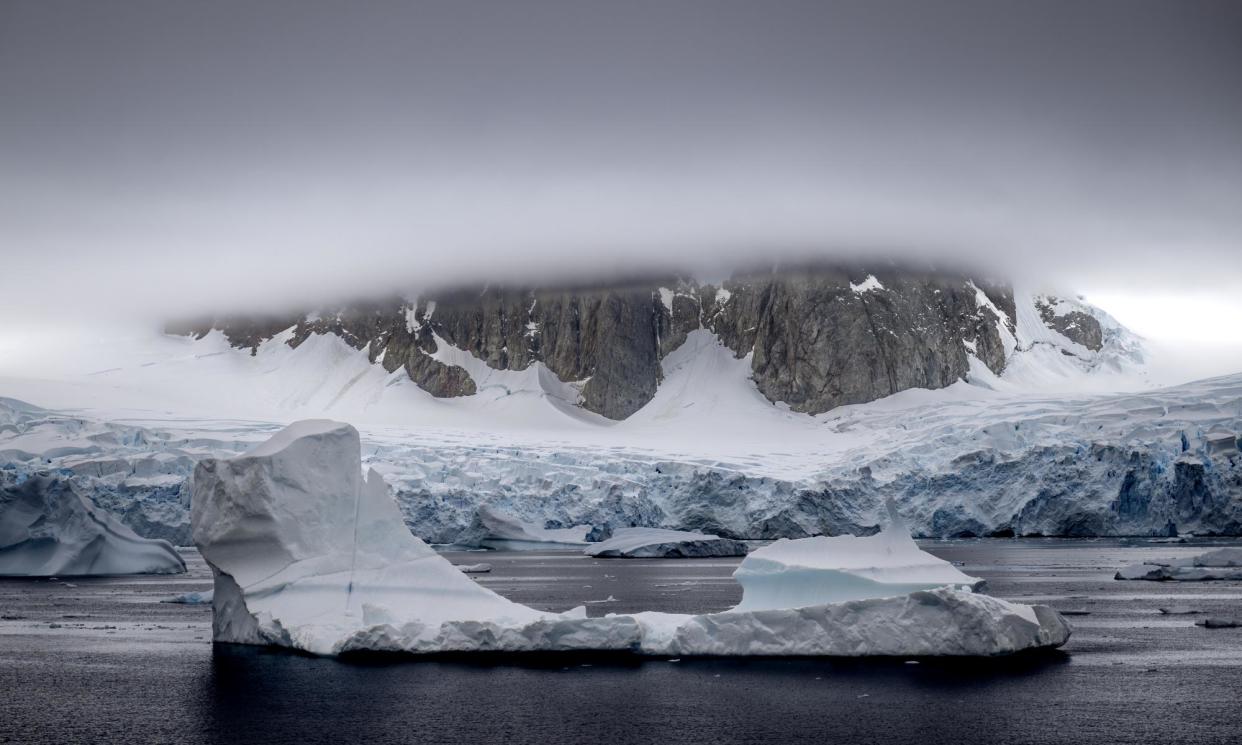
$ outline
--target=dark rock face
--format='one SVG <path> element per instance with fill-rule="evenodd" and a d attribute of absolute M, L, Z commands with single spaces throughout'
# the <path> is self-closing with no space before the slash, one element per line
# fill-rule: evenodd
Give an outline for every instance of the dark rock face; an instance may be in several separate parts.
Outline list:
<path fill-rule="evenodd" d="M 1058 314 L 1056 310 L 1057 298 L 1039 297 L 1036 301 L 1036 306 L 1045 324 L 1073 341 L 1093 351 L 1099 351 L 1103 346 L 1103 330 L 1098 320 L 1089 314 L 1076 310 Z"/>
<path fill-rule="evenodd" d="M 767 278 L 725 284 L 732 293 L 723 313 L 713 317 L 711 326 L 739 356 L 753 350 L 754 378 L 760 390 L 772 401 L 783 401 L 796 411 L 819 413 L 844 404 L 864 403 L 914 387 L 942 388 L 962 378 L 968 371 L 967 345 L 973 345 L 983 362 L 996 373 L 1003 371 L 1005 359 L 997 323 L 1012 324 L 1012 318 L 998 319 L 992 309 L 978 306 L 974 286 L 960 278 L 887 272 L 871 274 L 826 271 L 811 275 Z"/>
<path fill-rule="evenodd" d="M 260 343 L 291 327 L 290 345 L 296 347 L 313 334 L 335 334 L 390 372 L 403 367 L 412 381 L 440 398 L 474 394 L 476 385 L 464 369 L 436 360 L 438 338 L 475 356 L 495 369 L 522 370 L 539 361 L 562 381 L 581 383 L 581 406 L 611 419 L 624 419 L 652 400 L 662 375 L 660 362 L 698 328 L 712 331 L 740 358 L 750 355 L 755 384 L 766 397 L 801 412 L 820 413 L 841 405 L 871 401 L 913 387 L 942 388 L 968 374 L 970 352 L 998 375 L 1006 365 L 1000 327 L 1014 328 L 1014 300 L 1009 288 L 956 275 L 886 269 L 872 272 L 853 268 L 817 267 L 806 270 L 742 274 L 717 287 L 671 278 L 629 283 L 618 287 L 551 289 L 496 287 L 448 292 L 413 302 L 396 299 L 346 307 L 327 313 L 256 320 L 230 318 L 168 327 L 170 331 L 202 335 L 214 327 L 222 330 L 233 345 L 255 351 Z"/>

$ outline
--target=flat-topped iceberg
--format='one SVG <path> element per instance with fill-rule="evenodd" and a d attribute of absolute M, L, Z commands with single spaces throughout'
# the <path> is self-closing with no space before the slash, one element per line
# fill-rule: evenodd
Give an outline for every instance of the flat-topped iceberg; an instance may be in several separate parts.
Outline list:
<path fill-rule="evenodd" d="M 1176 559 L 1152 560 L 1124 567 L 1116 573 L 1115 579 L 1123 580 L 1176 581 L 1242 580 L 1242 548 L 1228 547 L 1209 551 L 1198 556 Z"/>
<path fill-rule="evenodd" d="M 652 528 L 623 528 L 615 531 L 611 538 L 588 546 L 583 552 L 587 555 L 602 558 L 692 558 L 745 556 L 748 548 L 744 542 L 703 533 Z"/>
<path fill-rule="evenodd" d="M 982 589 L 983 581 L 965 574 L 950 563 L 920 549 L 890 503 L 888 524 L 880 533 L 863 537 L 856 536 L 816 537 L 794 540 L 782 539 L 752 552 L 733 575 L 743 587 L 743 599 L 735 610 L 756 610 L 836 603 L 894 596 L 946 586 L 977 590 Z"/>
<path fill-rule="evenodd" d="M 1049 608 L 1024 606 L 948 587 L 829 604 L 809 595 L 781 607 L 697 615 L 646 613 L 587 618 L 583 606 L 564 613 L 544 612 L 513 602 L 479 585 L 407 531 L 381 477 L 373 471 L 362 477 L 358 433 L 348 425 L 325 421 L 296 423 L 244 456 L 200 461 L 195 473 L 192 514 L 194 539 L 214 572 L 214 637 L 216 641 L 280 646 L 328 655 L 362 650 L 416 653 L 475 652 L 625 651 L 658 655 L 999 655 L 1063 644 L 1070 633 L 1063 620 Z"/>
<path fill-rule="evenodd" d="M 69 481 L 49 474 L 38 474 L 22 477 L 0 473 L 0 576 L 74 576 L 132 574 L 167 574 L 185 572 L 185 563 L 172 545 L 165 541 L 143 538 L 77 493 Z"/>

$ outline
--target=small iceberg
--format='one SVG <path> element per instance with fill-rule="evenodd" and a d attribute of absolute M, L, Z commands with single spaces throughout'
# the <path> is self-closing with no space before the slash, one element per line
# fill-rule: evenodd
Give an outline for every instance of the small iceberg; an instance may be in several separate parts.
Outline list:
<path fill-rule="evenodd" d="M 1230 547 L 1206 552 L 1198 556 L 1178 559 L 1153 560 L 1124 567 L 1115 574 L 1116 580 L 1184 581 L 1242 580 L 1242 548 Z"/>
<path fill-rule="evenodd" d="M 490 573 L 492 570 L 492 566 L 487 563 L 476 563 L 478 564 L 462 565 L 456 565 L 456 568 L 460 571 L 466 574 L 471 574 Z"/>
<path fill-rule="evenodd" d="M 584 606 L 562 613 L 540 611 L 509 600 L 475 582 L 407 530 L 382 478 L 373 469 L 363 478 L 358 432 L 350 425 L 320 420 L 295 423 L 243 456 L 200 461 L 193 476 L 192 521 L 195 542 L 214 574 L 213 638 L 218 642 L 279 646 L 327 656 L 362 651 L 413 653 L 615 651 L 654 655 L 994 656 L 1062 645 L 1071 634 L 1067 623 L 1049 607 L 1020 605 L 969 591 L 971 577 L 950 572 L 894 531 L 882 541 L 817 543 L 820 549 L 871 547 L 881 551 L 869 559 L 841 556 L 812 565 L 803 555 L 810 552 L 794 540 L 745 559 L 737 573 L 748 599 L 730 612 L 697 615 L 648 612 L 588 618 Z"/>
<path fill-rule="evenodd" d="M 748 548 L 744 542 L 702 533 L 652 528 L 624 528 L 616 530 L 611 538 L 589 546 L 583 551 L 586 555 L 601 558 L 692 558 L 745 556 Z"/>
<path fill-rule="evenodd" d="M 862 537 L 852 535 L 779 540 L 751 553 L 733 575 L 743 587 L 743 599 L 735 610 L 754 610 L 837 603 L 894 596 L 948 586 L 974 593 L 983 589 L 985 581 L 965 574 L 952 564 L 920 549 L 890 501 L 888 525 L 878 534 Z"/>
<path fill-rule="evenodd" d="M 586 545 L 588 534 L 593 530 L 591 525 L 581 525 L 568 528 L 548 528 L 520 520 L 488 504 L 478 508 L 474 522 L 455 542 L 457 546 L 501 550 L 538 550 L 571 548 Z"/>
<path fill-rule="evenodd" d="M 175 596 L 171 598 L 160 601 L 164 603 L 190 605 L 204 605 L 213 603 L 213 592 L 209 590 L 207 591 L 200 591 L 190 592 Z"/>

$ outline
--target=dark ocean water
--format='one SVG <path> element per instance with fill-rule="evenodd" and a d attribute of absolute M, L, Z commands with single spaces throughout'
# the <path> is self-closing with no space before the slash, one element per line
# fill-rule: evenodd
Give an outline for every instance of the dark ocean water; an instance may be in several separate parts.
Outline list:
<path fill-rule="evenodd" d="M 552 656 L 429 661 L 404 658 L 325 659 L 210 643 L 210 608 L 159 603 L 161 598 L 210 586 L 208 571 L 193 554 L 190 576 L 49 581 L 0 580 L 0 742 L 39 743 L 163 742 L 172 743 L 665 743 L 718 742 L 915 743 L 1242 743 L 1242 629 L 1198 629 L 1194 616 L 1161 616 L 1160 606 L 1185 605 L 1216 615 L 1242 616 L 1242 584 L 1116 582 L 1111 575 L 1122 564 L 1143 558 L 1197 554 L 1203 546 L 1087 541 L 987 540 L 924 544 L 936 554 L 965 564 L 964 571 L 989 579 L 992 594 L 1073 611 L 1074 636 L 1062 651 L 1048 655 L 987 661 L 666 660 L 591 656 Z M 699 613 L 730 607 L 741 593 L 728 577 L 737 560 L 595 560 L 571 553 L 449 554 L 456 563 L 489 562 L 495 569 L 479 581 L 520 602 L 559 611 L 585 602 L 593 615 L 646 609 Z"/>

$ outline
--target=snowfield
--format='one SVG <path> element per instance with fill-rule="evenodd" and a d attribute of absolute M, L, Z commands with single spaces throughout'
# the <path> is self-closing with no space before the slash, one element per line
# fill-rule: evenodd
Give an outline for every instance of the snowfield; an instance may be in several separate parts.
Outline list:
<path fill-rule="evenodd" d="M 853 591 L 851 602 L 825 603 L 815 596 L 793 597 L 779 607 L 701 615 L 646 613 L 587 618 L 583 606 L 564 613 L 541 612 L 508 600 L 476 583 L 406 530 L 381 476 L 372 469 L 362 478 L 360 436 L 352 426 L 321 420 L 297 422 L 245 454 L 225 459 L 205 459 L 196 466 L 192 517 L 194 541 L 214 572 L 213 629 L 215 641 L 288 647 L 322 655 L 362 651 L 423 653 L 609 650 L 665 655 L 996 656 L 1062 645 L 1069 637 L 1068 625 L 1049 607 L 1025 606 L 945 587 L 899 595 L 874 585 L 875 595 Z M 932 558 L 915 562 L 914 577 L 903 577 L 896 563 L 920 552 L 911 539 L 887 530 L 883 549 L 869 556 L 850 546 L 850 562 L 873 560 L 888 571 L 895 587 L 926 579 L 918 568 Z M 749 573 L 751 588 L 763 573 Z"/>

